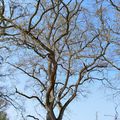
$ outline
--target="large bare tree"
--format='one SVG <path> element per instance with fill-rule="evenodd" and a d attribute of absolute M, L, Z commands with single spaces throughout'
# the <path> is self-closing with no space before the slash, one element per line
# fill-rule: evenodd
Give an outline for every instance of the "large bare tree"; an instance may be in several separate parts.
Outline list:
<path fill-rule="evenodd" d="M 16 93 L 34 102 L 36 101 L 38 103 L 46 110 L 46 120 L 62 120 L 65 111 L 68 106 L 76 97 L 82 93 L 82 87 L 87 82 L 96 80 L 104 82 L 105 79 L 109 83 L 104 74 L 105 70 L 112 66 L 117 68 L 118 67 L 109 60 L 107 56 L 110 56 L 109 50 L 110 52 L 112 42 L 111 41 L 111 29 L 107 22 L 109 16 L 105 15 L 107 7 L 103 5 L 103 1 L 94 1 L 94 10 L 89 6 L 85 6 L 86 2 L 83 0 L 35 0 L 31 1 L 29 0 L 25 1 L 19 0 L 20 1 L 8 0 L 7 2 L 4 0 L 0 0 L 0 39 L 1 45 L 5 47 L 2 57 L 4 58 L 5 69 L 10 73 L 9 68 L 15 70 L 10 74 L 17 72 L 20 74 L 15 74 L 15 76 L 19 77 L 26 75 L 32 83 L 31 86 L 27 83 L 27 91 L 20 91 L 16 86 Z M 36 119 L 39 119 L 32 115 L 27 116 Z M 116 7 L 111 0 L 111 4 Z M 24 76 L 20 79 L 25 79 Z"/>

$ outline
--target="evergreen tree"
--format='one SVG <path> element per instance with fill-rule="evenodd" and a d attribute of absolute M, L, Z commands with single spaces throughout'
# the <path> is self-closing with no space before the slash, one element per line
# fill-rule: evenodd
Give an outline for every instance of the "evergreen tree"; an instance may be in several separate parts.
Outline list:
<path fill-rule="evenodd" d="M 3 111 L 0 111 L 0 120 L 10 120 L 7 118 L 7 114 Z"/>

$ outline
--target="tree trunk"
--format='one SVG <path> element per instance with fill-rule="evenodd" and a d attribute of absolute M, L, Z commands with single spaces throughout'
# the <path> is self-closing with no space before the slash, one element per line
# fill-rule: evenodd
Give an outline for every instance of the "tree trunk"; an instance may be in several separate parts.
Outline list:
<path fill-rule="evenodd" d="M 53 117 L 52 117 L 49 112 L 47 112 L 46 119 L 47 120 L 57 120 L 54 115 Z"/>
<path fill-rule="evenodd" d="M 51 120 L 49 113 L 47 113 L 46 118 L 46 120 Z"/>
<path fill-rule="evenodd" d="M 62 113 L 60 117 L 59 115 L 59 118 L 54 118 L 56 117 L 51 118 L 50 115 L 49 111 L 46 116 L 46 120 L 62 120 L 63 116 Z"/>

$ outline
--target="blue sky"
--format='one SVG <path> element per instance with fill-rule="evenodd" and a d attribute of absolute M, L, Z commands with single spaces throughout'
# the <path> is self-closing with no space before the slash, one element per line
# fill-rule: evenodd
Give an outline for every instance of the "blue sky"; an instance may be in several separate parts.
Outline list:
<path fill-rule="evenodd" d="M 105 88 L 101 87 L 98 87 L 98 84 L 94 84 L 96 85 L 90 86 L 90 94 L 88 94 L 86 98 L 85 98 L 81 96 L 71 103 L 70 105 L 67 109 L 65 113 L 65 115 L 64 120 L 96 120 L 96 111 L 98 114 L 98 120 L 114 120 L 114 118 L 105 116 L 106 115 L 115 115 L 115 107 L 117 102 L 118 104 L 119 100 L 114 101 L 112 98 L 112 95 L 108 96 L 108 91 L 107 94 Z M 9 107 L 7 111 L 9 118 L 10 116 L 10 120 L 22 120 L 18 118 L 17 114 L 14 109 L 10 108 Z M 31 113 L 33 112 L 32 107 L 33 107 L 33 103 L 32 102 L 28 102 L 27 106 L 29 110 L 30 114 Z M 20 90 L 23 86 L 23 81 L 18 81 L 14 84 L 19 83 L 19 88 Z M 91 0 L 88 1 L 90 2 L 85 1 L 89 8 L 90 7 L 89 5 Z M 46 113 L 42 110 L 44 109 L 40 109 L 40 113 L 41 111 L 43 115 L 44 114 Z M 18 78 L 19 79 L 23 80 L 23 77 L 19 75 Z M 120 109 L 118 107 L 118 113 L 120 113 Z M 111 70 L 111 74 L 113 74 L 114 76 L 114 74 Z M 96 87 L 94 86 L 97 85 Z M 33 119 L 28 119 L 31 120 Z M 18 114 L 19 116 L 19 113 Z"/>
<path fill-rule="evenodd" d="M 98 91 L 100 90 L 95 90 L 88 98 L 80 100 L 77 101 L 79 102 L 75 102 L 70 106 L 72 106 L 72 110 L 70 110 L 74 113 L 70 115 L 71 120 L 95 120 L 96 118 L 96 111 L 98 114 L 98 120 L 112 120 L 114 119 L 110 117 L 106 117 L 103 115 L 113 115 L 115 114 L 115 110 L 114 109 L 115 105 L 114 102 L 109 99 L 106 98 L 103 94 L 103 92 Z M 118 112 L 120 112 L 119 110 Z"/>
<path fill-rule="evenodd" d="M 98 120 L 114 120 L 114 117 L 106 116 L 104 115 L 109 115 L 114 116 L 115 114 L 115 108 L 117 103 L 119 103 L 119 101 L 115 101 L 112 99 L 112 95 L 108 96 L 109 94 L 106 93 L 104 88 L 102 87 L 98 88 L 91 89 L 91 93 L 87 95 L 87 97 L 86 98 L 82 97 L 82 96 L 78 98 L 73 102 L 70 105 L 67 109 L 65 113 L 64 118 L 63 120 L 96 120 L 96 112 L 98 115 Z M 16 112 L 12 109 L 8 109 L 8 115 L 10 118 L 10 120 L 19 120 L 17 119 L 21 120 L 18 116 L 19 116 L 19 112 L 17 117 Z M 28 103 L 29 107 L 29 111 L 30 113 L 34 112 L 32 110 L 32 103 L 30 102 Z M 118 112 L 119 113 L 120 113 L 120 109 L 119 106 L 117 110 Z M 41 109 L 42 114 L 41 114 L 42 116 L 45 112 Z M 31 120 L 33 119 L 29 119 L 27 120 Z M 43 118 L 39 119 L 42 120 L 42 119 Z"/>

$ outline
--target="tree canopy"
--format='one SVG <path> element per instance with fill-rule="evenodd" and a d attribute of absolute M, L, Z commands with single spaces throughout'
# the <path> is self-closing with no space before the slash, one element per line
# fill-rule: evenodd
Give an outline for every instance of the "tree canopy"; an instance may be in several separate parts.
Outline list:
<path fill-rule="evenodd" d="M 77 96 L 82 94 L 84 86 L 89 85 L 91 81 L 99 81 L 103 84 L 108 86 L 114 89 L 119 90 L 118 81 L 114 81 L 109 78 L 109 70 L 120 70 L 119 58 L 120 32 L 120 24 L 119 20 L 120 17 L 119 6 L 116 4 L 120 2 L 114 2 L 111 0 L 88 0 L 88 2 L 84 0 L 43 0 L 27 1 L 17 0 L 19 1 L 9 0 L 7 2 L 4 0 L 0 0 L 0 45 L 1 49 L 2 67 L 3 71 L 7 75 L 6 79 L 10 81 L 9 86 L 11 85 L 12 91 L 15 95 L 18 95 L 30 100 L 37 104 L 39 104 L 37 109 L 33 111 L 37 113 L 41 105 L 46 112 L 46 120 L 62 120 L 66 109 L 68 106 Z M 37 118 L 33 115 L 27 115 L 27 117 Z M 18 80 L 22 81 L 22 85 L 20 87 Z M 13 79 L 18 82 L 14 83 L 13 84 Z M 23 90 L 25 86 L 26 90 Z"/>

